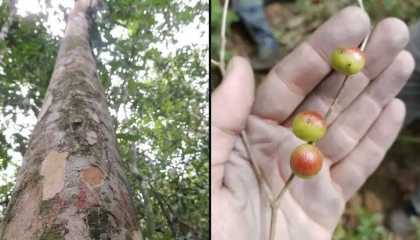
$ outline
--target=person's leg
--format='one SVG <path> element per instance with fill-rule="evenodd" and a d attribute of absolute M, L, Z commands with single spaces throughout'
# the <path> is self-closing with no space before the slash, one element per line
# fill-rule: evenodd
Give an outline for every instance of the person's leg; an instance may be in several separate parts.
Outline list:
<path fill-rule="evenodd" d="M 407 50 L 412 54 L 415 60 L 416 64 L 415 70 L 414 70 L 413 74 L 407 84 L 400 93 L 399 97 L 405 102 L 407 109 L 406 125 L 410 124 L 414 119 L 420 119 L 420 21 L 419 21 L 410 28 L 410 40 L 407 46 Z"/>
<path fill-rule="evenodd" d="M 407 46 L 407 50 L 413 55 L 416 64 L 415 69 L 410 79 L 399 95 L 406 105 L 407 111 L 405 123 L 405 127 L 406 127 L 415 120 L 420 119 L 420 21 L 419 21 L 410 28 L 410 40 Z M 417 182 L 416 190 L 409 196 L 409 200 L 404 203 L 403 205 L 391 212 L 389 224 L 393 231 L 402 235 L 405 235 L 415 230 L 415 226 L 409 219 L 414 216 L 418 217 L 420 213 L 420 182 Z"/>
<path fill-rule="evenodd" d="M 257 56 L 252 60 L 253 66 L 256 70 L 262 70 L 267 69 L 271 67 L 278 61 L 279 53 L 279 44 L 275 38 L 267 20 L 266 16 L 264 12 L 264 2 L 261 0 L 234 0 L 232 3 L 232 8 L 238 15 L 252 37 L 255 42 L 257 46 Z"/>

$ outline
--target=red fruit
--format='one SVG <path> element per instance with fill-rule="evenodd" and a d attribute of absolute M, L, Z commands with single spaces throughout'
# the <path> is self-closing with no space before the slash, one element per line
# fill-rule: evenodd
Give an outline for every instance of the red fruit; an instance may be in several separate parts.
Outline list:
<path fill-rule="evenodd" d="M 302 144 L 297 147 L 292 153 L 290 163 L 292 169 L 295 174 L 300 177 L 305 178 L 309 178 L 317 174 L 320 170 L 322 166 L 323 160 L 323 156 L 320 150 L 316 147 L 310 144 Z"/>

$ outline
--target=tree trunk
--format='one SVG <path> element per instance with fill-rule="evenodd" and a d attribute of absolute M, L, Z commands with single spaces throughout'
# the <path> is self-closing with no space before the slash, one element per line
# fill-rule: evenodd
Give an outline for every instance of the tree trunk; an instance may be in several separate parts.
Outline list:
<path fill-rule="evenodd" d="M 89 40 L 90 13 L 97 4 L 95 0 L 78 0 L 69 16 L 65 34 L 62 40 L 55 67 L 42 108 L 38 116 L 38 121 L 33 131 L 23 163 L 18 175 L 15 189 L 7 210 L 2 226 L 0 239 L 5 240 L 35 239 L 46 240 L 58 239 L 75 240 L 91 239 L 128 240 L 140 240 L 141 236 L 136 220 L 136 214 L 129 196 L 127 183 L 125 179 L 111 118 L 108 111 L 103 90 L 96 73 L 96 67 Z"/>

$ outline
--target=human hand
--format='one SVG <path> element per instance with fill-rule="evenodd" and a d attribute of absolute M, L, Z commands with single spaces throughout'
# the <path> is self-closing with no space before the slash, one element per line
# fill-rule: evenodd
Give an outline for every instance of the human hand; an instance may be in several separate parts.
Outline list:
<path fill-rule="evenodd" d="M 316 32 L 273 68 L 254 94 L 254 82 L 252 70 L 247 61 L 236 56 L 229 64 L 226 76 L 222 83 L 213 93 L 211 99 L 211 207 L 212 239 L 219 240 L 263 240 L 268 239 L 270 220 L 270 206 L 258 181 L 239 133 L 245 129 L 257 164 L 267 179 L 272 192 L 278 193 L 291 173 L 289 162 L 292 150 L 303 142 L 294 136 L 289 127 L 295 113 L 310 110 L 326 114 L 345 76 L 330 70 L 329 55 L 336 47 L 357 47 L 368 33 L 370 25 L 368 16 L 359 8 L 349 6 L 323 24 Z M 414 68 L 414 61 L 410 54 L 403 50 L 408 41 L 408 30 L 405 24 L 399 20 L 393 18 L 383 20 L 373 31 L 366 49 L 367 64 L 364 71 L 348 78 L 337 105 L 330 116 L 327 134 L 316 144 L 325 156 L 323 167 L 318 175 L 308 180 L 295 178 L 280 201 L 276 225 L 277 239 L 287 240 L 318 239 L 330 239 L 344 209 L 345 203 L 355 193 L 378 166 L 400 130 L 405 114 L 404 104 L 395 97 L 406 82 Z"/>

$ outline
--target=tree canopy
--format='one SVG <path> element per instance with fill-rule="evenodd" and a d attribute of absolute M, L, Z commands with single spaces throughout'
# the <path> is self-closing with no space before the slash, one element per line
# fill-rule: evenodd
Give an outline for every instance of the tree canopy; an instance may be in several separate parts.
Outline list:
<path fill-rule="evenodd" d="M 110 112 L 114 119 L 120 150 L 125 166 L 143 235 L 147 239 L 208 239 L 208 233 L 208 123 L 208 1 L 202 0 L 191 1 L 170 0 L 105 0 L 102 7 L 95 17 L 96 27 L 91 31 L 93 52 L 97 59 L 98 75 L 104 86 Z M 4 211 L 14 185 L 14 177 L 19 166 L 44 97 L 53 69 L 61 37 L 64 30 L 66 17 L 72 6 L 73 0 L 54 1 L 48 0 L 2 0 L 0 6 L 0 115 L 0 203 Z"/>

